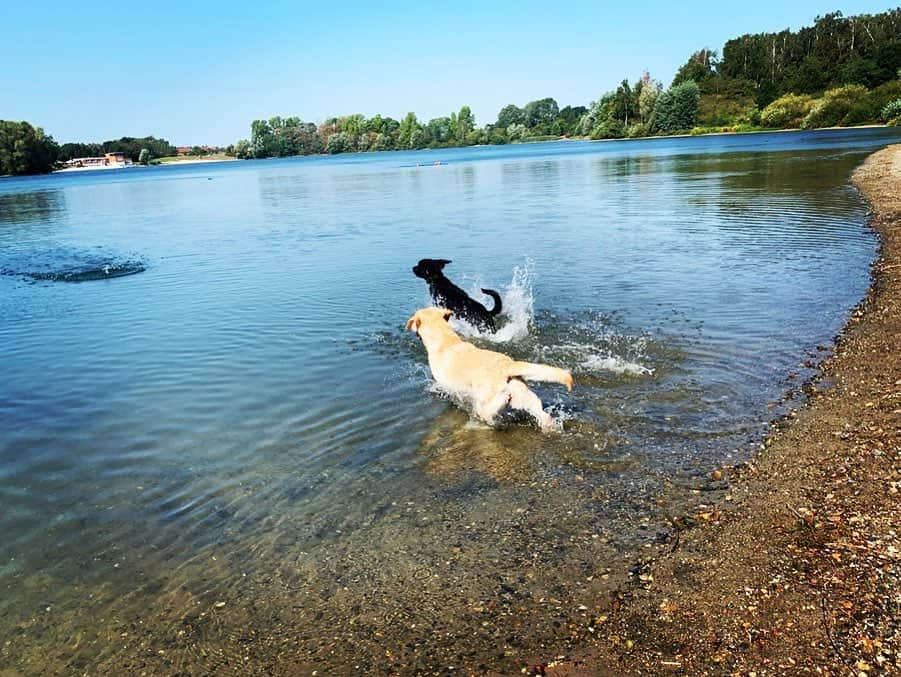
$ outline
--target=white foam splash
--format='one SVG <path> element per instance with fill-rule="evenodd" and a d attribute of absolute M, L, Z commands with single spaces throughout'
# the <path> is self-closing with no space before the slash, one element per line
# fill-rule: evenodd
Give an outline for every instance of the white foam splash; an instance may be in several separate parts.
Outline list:
<path fill-rule="evenodd" d="M 529 335 L 529 331 L 534 317 L 534 299 L 533 295 L 534 263 L 527 257 L 522 266 L 514 267 L 512 278 L 501 294 L 502 300 L 502 313 L 498 319 L 499 328 L 495 333 L 483 332 L 463 320 L 456 318 L 451 319 L 451 326 L 459 334 L 467 338 L 477 338 L 494 343 L 505 343 L 522 339 Z M 486 286 L 476 279 L 471 285 L 469 292 L 473 298 L 482 298 L 481 287 Z M 489 301 L 486 305 L 491 306 L 493 302 Z"/>
<path fill-rule="evenodd" d="M 538 352 L 540 358 L 551 363 L 565 364 L 576 371 L 596 373 L 605 372 L 629 376 L 646 376 L 654 374 L 654 369 L 646 366 L 637 361 L 644 352 L 645 339 L 641 338 L 631 338 L 615 335 L 604 334 L 597 337 L 597 342 L 563 342 L 541 347 Z M 610 346 L 611 341 L 619 345 L 619 350 L 613 351 Z M 621 351 L 632 355 L 632 359 L 615 353 Z M 601 346 L 608 343 L 607 347 Z"/>
<path fill-rule="evenodd" d="M 589 355 L 579 364 L 582 368 L 588 371 L 604 371 L 622 375 L 641 376 L 654 374 L 654 370 L 637 363 L 629 361 L 619 357 L 611 355 L 606 356 L 596 355 Z"/>

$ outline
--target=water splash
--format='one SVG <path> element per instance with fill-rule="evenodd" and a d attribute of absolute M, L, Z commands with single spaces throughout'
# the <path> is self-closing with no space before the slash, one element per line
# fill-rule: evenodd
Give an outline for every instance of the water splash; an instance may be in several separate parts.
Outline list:
<path fill-rule="evenodd" d="M 514 267 L 512 278 L 501 294 L 503 310 L 498 319 L 498 329 L 495 333 L 481 331 L 476 327 L 458 318 L 452 318 L 450 322 L 453 329 L 463 337 L 480 339 L 493 343 L 507 343 L 524 339 L 529 335 L 534 317 L 534 298 L 533 294 L 534 272 L 534 261 L 527 257 L 522 265 Z M 474 298 L 481 298 L 481 287 L 486 286 L 476 279 L 467 293 Z"/>
<path fill-rule="evenodd" d="M 32 252 L 26 256 L 0 258 L 0 274 L 10 276 L 26 278 L 35 281 L 66 282 L 82 282 L 109 279 L 137 274 L 146 270 L 146 263 L 139 258 L 126 258 L 99 248 L 92 250 L 74 250 L 57 248 Z"/>
<path fill-rule="evenodd" d="M 590 354 L 582 361 L 580 365 L 584 370 L 595 372 L 602 371 L 611 372 L 617 374 L 633 376 L 642 376 L 651 375 L 655 372 L 653 368 L 646 367 L 638 363 L 629 361 L 620 357 L 613 355 L 598 355 Z"/>
<path fill-rule="evenodd" d="M 600 318 L 586 324 L 561 325 L 543 328 L 534 350 L 536 359 L 554 364 L 566 365 L 577 377 L 581 374 L 593 376 L 603 374 L 630 377 L 646 377 L 655 374 L 655 367 L 649 366 L 648 341 L 646 337 L 633 335 L 616 330 Z"/>
<path fill-rule="evenodd" d="M 497 319 L 498 329 L 493 333 L 485 332 L 454 316 L 449 321 L 453 329 L 463 338 L 507 354 L 515 359 L 552 364 L 571 370 L 578 384 L 581 377 L 586 385 L 601 376 L 604 381 L 622 381 L 649 377 L 655 373 L 646 336 L 625 331 L 618 321 L 600 312 L 590 311 L 576 314 L 541 311 L 536 315 L 534 299 L 534 262 L 526 257 L 524 264 L 514 267 L 510 281 L 501 292 L 503 311 Z M 580 419 L 580 393 L 563 393 L 539 385 L 545 409 L 559 425 Z M 475 421 L 472 402 L 465 394 L 449 392 L 438 386 L 424 364 L 410 375 L 427 393 L 452 401 Z M 499 416 L 495 427 L 504 428 L 511 424 L 524 423 L 524 413 L 506 410 Z M 482 298 L 480 290 L 485 284 L 479 276 L 464 278 L 464 287 L 473 298 Z"/>

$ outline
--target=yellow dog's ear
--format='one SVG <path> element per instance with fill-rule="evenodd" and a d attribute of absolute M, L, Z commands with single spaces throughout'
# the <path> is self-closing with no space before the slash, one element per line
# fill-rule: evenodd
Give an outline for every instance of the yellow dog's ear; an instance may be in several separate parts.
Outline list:
<path fill-rule="evenodd" d="M 451 317 L 452 313 L 452 311 L 448 310 L 444 310 L 443 313 L 443 319 L 447 321 Z"/>
<path fill-rule="evenodd" d="M 415 316 L 409 318 L 404 329 L 409 330 L 418 331 L 421 324 L 421 320 Z"/>

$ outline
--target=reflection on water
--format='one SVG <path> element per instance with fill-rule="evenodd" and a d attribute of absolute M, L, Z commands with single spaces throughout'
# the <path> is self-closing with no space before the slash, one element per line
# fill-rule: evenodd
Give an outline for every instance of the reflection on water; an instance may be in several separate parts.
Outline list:
<path fill-rule="evenodd" d="M 19 273 L 0 276 L 0 505 L 4 547 L 0 570 L 0 665 L 18 674 L 89 672 L 411 672 L 446 667 L 509 673 L 578 647 L 640 560 L 670 546 L 672 517 L 698 510 L 723 489 L 709 480 L 712 469 L 744 461 L 782 405 L 775 404 L 808 375 L 864 290 L 876 244 L 846 177 L 868 151 L 898 137 L 893 130 L 848 131 L 610 143 L 575 143 L 372 155 L 129 170 L 114 177 L 85 174 L 0 181 L 0 269 Z M 541 435 L 529 419 L 508 414 L 497 429 L 483 426 L 434 391 L 422 347 L 402 329 L 407 316 L 428 302 L 426 288 L 408 269 L 422 257 L 451 257 L 448 276 L 472 292 L 483 286 L 502 290 L 506 312 L 498 336 L 467 334 L 475 343 L 523 359 L 566 365 L 577 378 L 573 393 L 536 383 L 534 389 L 566 429 L 563 435 Z M 136 263 L 147 270 L 106 284 L 35 284 L 20 273 L 66 271 L 74 263 Z"/>
<path fill-rule="evenodd" d="M 56 219 L 66 208 L 64 192 L 57 190 L 39 190 L 19 193 L 0 193 L 0 244 L 6 245 L 11 243 L 13 238 L 18 237 L 18 232 L 11 226 L 51 229 L 56 225 Z"/>

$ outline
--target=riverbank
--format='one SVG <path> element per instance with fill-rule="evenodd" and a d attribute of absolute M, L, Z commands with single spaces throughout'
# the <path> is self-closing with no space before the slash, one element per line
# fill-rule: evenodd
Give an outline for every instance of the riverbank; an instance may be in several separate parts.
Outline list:
<path fill-rule="evenodd" d="M 868 296 L 854 312 L 818 382 L 808 387 L 808 404 L 776 425 L 754 461 L 726 471 L 730 487 L 723 505 L 711 505 L 690 515 L 672 515 L 671 520 L 678 536 L 669 554 L 642 565 L 633 585 L 612 598 L 610 614 L 600 617 L 591 652 L 534 669 L 549 674 L 890 674 L 901 667 L 901 413 L 901 147 L 897 144 L 872 155 L 855 173 L 852 181 L 873 208 L 872 225 L 883 241 Z"/>

